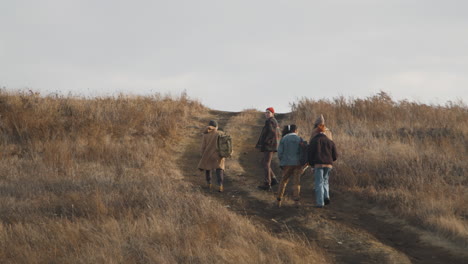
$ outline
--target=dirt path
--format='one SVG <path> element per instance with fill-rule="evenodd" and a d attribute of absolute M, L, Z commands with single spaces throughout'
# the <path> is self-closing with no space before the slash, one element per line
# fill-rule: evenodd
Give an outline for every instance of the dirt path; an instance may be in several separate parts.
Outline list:
<path fill-rule="evenodd" d="M 261 153 L 254 149 L 255 144 L 264 122 L 261 114 L 211 111 L 210 115 L 198 118 L 199 124 L 187 127 L 190 139 L 181 158 L 186 179 L 195 186 L 199 186 L 206 194 L 215 198 L 223 205 L 233 211 L 263 225 L 271 232 L 279 237 L 290 237 L 291 233 L 316 244 L 329 254 L 336 263 L 468 263 L 466 255 L 454 254 L 442 248 L 431 245 L 421 238 L 421 232 L 374 205 L 363 202 L 349 195 L 336 191 L 331 185 L 331 205 L 324 209 L 313 208 L 314 197 L 312 173 L 306 172 L 301 181 L 301 205 L 297 207 L 289 198 L 289 185 L 286 191 L 286 197 L 282 208 L 277 208 L 275 193 L 261 191 L 256 188 L 262 181 L 263 172 L 260 165 Z M 209 191 L 206 187 L 204 176 L 196 168 L 199 158 L 199 147 L 202 128 L 212 119 L 217 120 L 220 126 L 233 137 L 235 154 L 226 163 L 225 192 Z M 286 124 L 288 115 L 277 115 L 278 121 Z M 280 180 L 280 169 L 274 164 L 274 170 Z"/>

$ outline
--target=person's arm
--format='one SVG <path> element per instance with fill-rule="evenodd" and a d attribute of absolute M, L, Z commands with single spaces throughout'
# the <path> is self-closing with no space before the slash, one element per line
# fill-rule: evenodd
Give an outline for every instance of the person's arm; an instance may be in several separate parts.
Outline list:
<path fill-rule="evenodd" d="M 258 140 L 256 145 L 255 147 L 259 149 L 263 146 L 264 142 L 264 136 L 265 128 L 263 128 Z"/>
<path fill-rule="evenodd" d="M 280 137 L 281 139 L 281 131 L 278 135 L 278 121 L 277 123 L 276 119 L 270 118 L 268 124 L 269 122 L 269 127 L 268 125 L 269 130 L 268 133 L 272 138 L 275 137 L 279 140 Z"/>
<path fill-rule="evenodd" d="M 283 138 L 280 142 L 278 149 L 278 157 L 281 161 L 282 160 L 284 152 L 284 142 Z"/>
<path fill-rule="evenodd" d="M 281 138 L 281 133 L 280 133 L 278 128 L 278 124 L 274 118 L 271 118 L 267 120 L 266 127 L 265 139 L 264 140 L 265 144 L 272 148 L 277 149 Z"/>
<path fill-rule="evenodd" d="M 338 153 L 336 147 L 336 146 L 332 140 L 332 155 L 333 161 L 336 161 L 338 157 Z"/>
<path fill-rule="evenodd" d="M 307 150 L 308 152 L 308 161 L 309 165 L 313 167 L 314 165 L 315 155 L 316 151 L 315 150 L 316 146 L 316 142 L 315 141 L 311 141 L 310 145 L 309 145 Z"/>
<path fill-rule="evenodd" d="M 298 135 L 299 140 L 298 138 L 298 145 L 296 153 L 297 156 L 300 157 L 302 150 L 302 145 L 305 144 L 306 144 L 304 140 L 300 137 Z"/>

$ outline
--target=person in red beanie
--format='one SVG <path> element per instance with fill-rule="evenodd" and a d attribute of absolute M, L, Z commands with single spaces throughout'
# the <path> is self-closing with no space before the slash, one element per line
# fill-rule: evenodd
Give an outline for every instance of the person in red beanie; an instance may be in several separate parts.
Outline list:
<path fill-rule="evenodd" d="M 278 123 L 274 116 L 275 112 L 273 107 L 266 108 L 265 114 L 266 120 L 258 141 L 255 148 L 261 149 L 259 150 L 265 154 L 262 161 L 262 165 L 264 169 L 264 184 L 257 187 L 263 190 L 272 191 L 271 186 L 277 184 L 278 182 L 274 173 L 271 167 L 271 163 L 274 153 L 277 152 L 279 140 L 281 135 L 279 129 Z"/>

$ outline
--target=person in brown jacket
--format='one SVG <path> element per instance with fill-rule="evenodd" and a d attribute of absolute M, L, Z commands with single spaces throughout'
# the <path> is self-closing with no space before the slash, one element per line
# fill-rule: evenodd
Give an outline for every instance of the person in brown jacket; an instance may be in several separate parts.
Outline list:
<path fill-rule="evenodd" d="M 263 185 L 258 186 L 259 189 L 271 191 L 271 186 L 277 184 L 278 182 L 274 173 L 271 167 L 271 162 L 274 154 L 278 149 L 279 140 L 281 135 L 279 131 L 278 121 L 274 117 L 275 112 L 272 106 L 266 109 L 265 114 L 266 120 L 260 136 L 256 146 L 259 150 L 265 154 L 262 161 L 262 165 L 264 169 L 264 181 Z"/>
<path fill-rule="evenodd" d="M 225 158 L 220 157 L 217 148 L 217 143 L 218 135 L 223 132 L 218 131 L 218 126 L 217 121 L 211 120 L 208 125 L 204 130 L 202 140 L 201 149 L 201 153 L 202 157 L 198 165 L 199 170 L 205 171 L 206 180 L 209 188 L 211 191 L 212 185 L 211 181 L 212 175 L 212 171 L 216 170 L 217 182 L 219 186 L 219 192 L 223 192 L 224 190 L 223 182 L 224 180 Z"/>

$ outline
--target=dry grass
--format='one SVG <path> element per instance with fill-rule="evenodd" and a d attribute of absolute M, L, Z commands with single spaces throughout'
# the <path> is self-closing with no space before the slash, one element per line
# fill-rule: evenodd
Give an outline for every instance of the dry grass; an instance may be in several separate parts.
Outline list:
<path fill-rule="evenodd" d="M 342 97 L 331 101 L 303 99 L 293 105 L 292 119 L 298 124 L 302 131 L 312 131 L 312 125 L 318 114 L 324 114 L 327 125 L 332 131 L 341 156 L 338 162 L 332 179 L 333 185 L 356 193 L 369 200 L 384 204 L 389 208 L 413 222 L 437 233 L 441 236 L 468 247 L 468 141 L 468 107 L 462 103 L 448 103 L 444 106 L 432 106 L 404 101 L 395 102 L 386 93 L 382 92 L 377 95 L 366 99 L 346 99 Z"/>
<path fill-rule="evenodd" d="M 178 148 L 184 127 L 192 121 L 190 116 L 206 114 L 208 109 L 182 95 L 176 98 L 158 96 L 148 97 L 128 97 L 88 99 L 52 97 L 43 97 L 34 93 L 10 93 L 0 91 L 0 133 L 0 263 L 323 263 L 325 259 L 301 239 L 282 239 L 274 237 L 261 227 L 253 225 L 249 220 L 234 214 L 184 183 L 182 174 L 177 165 L 175 152 Z"/>

